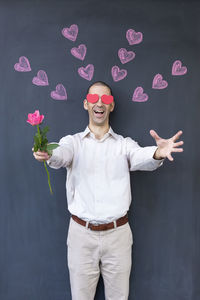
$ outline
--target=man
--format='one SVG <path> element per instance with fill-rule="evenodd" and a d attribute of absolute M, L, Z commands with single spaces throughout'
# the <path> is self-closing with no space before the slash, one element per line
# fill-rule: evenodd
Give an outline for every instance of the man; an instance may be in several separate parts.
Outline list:
<path fill-rule="evenodd" d="M 59 142 L 59 147 L 54 150 L 51 158 L 47 153 L 38 151 L 33 156 L 39 161 L 46 160 L 49 166 L 56 169 L 64 166 L 67 170 L 66 190 L 69 210 L 71 215 L 67 239 L 68 263 L 72 296 L 72 300 L 90 300 L 94 299 L 100 272 L 104 282 L 106 300 L 128 300 L 129 288 L 129 280 L 131 268 L 131 256 L 133 240 L 132 232 L 128 222 L 127 212 L 131 202 L 130 171 L 141 170 L 151 171 L 161 166 L 165 158 L 172 160 L 171 152 L 182 152 L 183 148 L 178 148 L 184 141 L 175 142 L 183 132 L 178 132 L 169 139 L 161 139 L 154 130 L 149 131 L 158 146 L 141 147 L 131 137 L 124 137 L 115 133 L 109 125 L 109 116 L 115 105 L 111 89 L 108 85 L 100 81 L 92 84 L 88 89 L 86 99 L 84 99 L 84 109 L 88 111 L 89 117 L 89 124 L 84 131 L 61 138 Z"/>

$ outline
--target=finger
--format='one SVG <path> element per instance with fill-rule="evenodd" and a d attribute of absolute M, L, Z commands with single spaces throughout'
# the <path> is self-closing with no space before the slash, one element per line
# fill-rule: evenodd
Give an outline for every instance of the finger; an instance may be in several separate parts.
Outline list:
<path fill-rule="evenodd" d="M 157 140 L 157 139 L 161 139 L 158 134 L 157 134 L 155 130 L 151 129 L 153 130 L 150 130 L 150 133 L 153 138 Z"/>
<path fill-rule="evenodd" d="M 35 153 L 33 153 L 33 157 L 34 156 L 36 160 L 40 160 L 42 158 Z"/>
<path fill-rule="evenodd" d="M 39 158 L 43 157 L 43 154 L 36 152 L 35 151 L 35 155 L 38 159 Z"/>
<path fill-rule="evenodd" d="M 47 153 L 44 151 L 38 150 L 34 153 L 41 153 L 39 154 L 43 153 Z M 32 148 L 33 153 L 34 152 L 34 148 Z"/>
<path fill-rule="evenodd" d="M 183 148 L 176 148 L 171 151 L 173 152 L 183 152 Z"/>
<path fill-rule="evenodd" d="M 41 154 L 46 153 L 43 149 L 43 151 L 39 150 L 36 152 Z"/>
<path fill-rule="evenodd" d="M 183 141 L 179 141 L 181 142 L 174 143 L 173 147 L 176 147 L 184 144 L 184 142 Z"/>
<path fill-rule="evenodd" d="M 46 154 L 44 154 L 40 155 L 36 153 L 38 152 L 34 152 L 33 154 L 36 159 L 42 160 L 46 159 L 48 155 Z"/>
<path fill-rule="evenodd" d="M 47 152 L 43 151 L 42 152 L 38 150 L 36 153 L 38 154 L 36 155 L 43 156 L 47 154 Z"/>
<path fill-rule="evenodd" d="M 170 155 L 172 154 L 168 154 L 167 157 L 170 161 L 173 161 L 174 160 L 172 156 Z"/>
<path fill-rule="evenodd" d="M 180 136 L 183 132 L 182 131 L 178 131 L 172 138 L 173 141 L 176 141 Z"/>
<path fill-rule="evenodd" d="M 34 156 L 37 161 L 42 162 L 46 160 L 46 158 L 39 158 L 36 156 Z"/>

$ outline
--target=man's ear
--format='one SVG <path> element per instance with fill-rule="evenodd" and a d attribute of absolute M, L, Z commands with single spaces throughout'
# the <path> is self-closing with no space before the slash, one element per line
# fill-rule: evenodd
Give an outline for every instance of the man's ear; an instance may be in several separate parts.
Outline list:
<path fill-rule="evenodd" d="M 111 113 L 114 109 L 115 103 L 114 100 L 111 104 L 111 108 L 110 111 Z"/>
<path fill-rule="evenodd" d="M 87 99 L 84 99 L 83 104 L 85 110 L 88 110 Z"/>

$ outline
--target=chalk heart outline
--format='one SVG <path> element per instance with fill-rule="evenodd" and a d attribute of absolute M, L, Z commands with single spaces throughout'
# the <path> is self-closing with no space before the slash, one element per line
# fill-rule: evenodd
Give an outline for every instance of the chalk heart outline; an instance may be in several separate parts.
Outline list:
<path fill-rule="evenodd" d="M 142 32 L 136 32 L 136 31 L 132 29 L 128 29 L 126 33 L 126 37 L 128 41 L 129 45 L 132 45 L 141 43 L 143 39 L 143 36 Z"/>
<path fill-rule="evenodd" d="M 48 78 L 46 72 L 43 70 L 39 70 L 37 74 L 38 75 L 34 77 L 32 81 L 33 84 L 40 86 L 45 86 L 49 85 Z"/>
<path fill-rule="evenodd" d="M 62 35 L 66 38 L 72 41 L 76 41 L 78 33 L 78 25 L 74 24 L 73 24 L 69 27 L 63 28 L 62 31 Z"/>
<path fill-rule="evenodd" d="M 137 87 L 134 92 L 133 94 L 132 101 L 137 102 L 146 102 L 148 99 L 148 95 L 145 93 L 142 92 L 144 91 L 142 87 Z"/>
<path fill-rule="evenodd" d="M 78 74 L 83 78 L 90 81 L 92 79 L 94 72 L 94 66 L 93 64 L 89 64 L 85 67 L 82 67 L 78 68 Z"/>
<path fill-rule="evenodd" d="M 120 48 L 118 51 L 118 55 L 120 60 L 122 64 L 124 64 L 134 59 L 135 57 L 135 53 L 132 51 L 128 51 L 124 48 Z"/>
<path fill-rule="evenodd" d="M 165 80 L 163 80 L 163 76 L 160 74 L 156 74 L 154 77 L 152 84 L 152 88 L 155 89 L 163 89 L 167 87 L 168 86 L 168 82 Z"/>
<path fill-rule="evenodd" d="M 180 75 L 178 76 L 183 75 L 187 73 L 187 68 L 186 66 L 182 66 L 182 62 L 180 60 L 176 60 L 173 64 L 172 69 L 172 75 L 176 76 L 178 75 Z"/>
<path fill-rule="evenodd" d="M 87 48 L 85 44 L 81 44 L 77 47 L 73 47 L 71 50 L 71 54 L 75 57 L 81 60 L 84 60 L 87 50 Z"/>
<path fill-rule="evenodd" d="M 111 73 L 114 81 L 116 81 L 116 82 L 121 80 L 125 78 L 127 75 L 127 70 L 123 69 L 119 70 L 121 69 L 117 66 L 113 66 L 111 70 Z"/>
<path fill-rule="evenodd" d="M 14 65 L 14 69 L 19 72 L 27 72 L 31 71 L 31 69 L 29 61 L 27 57 L 23 56 L 19 57 L 19 62 Z"/>
<path fill-rule="evenodd" d="M 57 86 L 56 84 L 56 90 L 52 91 L 51 92 L 51 98 L 55 99 L 56 100 L 67 100 L 67 93 L 65 88 L 62 84 L 58 84 Z"/>

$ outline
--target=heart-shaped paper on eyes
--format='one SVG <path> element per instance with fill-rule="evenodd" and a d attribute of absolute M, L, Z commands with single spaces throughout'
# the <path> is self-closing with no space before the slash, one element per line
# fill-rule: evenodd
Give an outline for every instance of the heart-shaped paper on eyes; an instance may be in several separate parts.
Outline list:
<path fill-rule="evenodd" d="M 86 98 L 88 101 L 88 102 L 92 103 L 96 103 L 99 99 L 99 95 L 97 94 L 87 94 Z M 101 98 L 102 102 L 106 104 L 108 104 L 112 103 L 113 99 L 113 96 L 111 95 L 102 95 Z"/>
<path fill-rule="evenodd" d="M 102 102 L 106 104 L 109 104 L 113 102 L 113 96 L 111 95 L 102 95 L 101 98 Z"/>
<path fill-rule="evenodd" d="M 92 103 L 96 103 L 97 102 L 99 98 L 98 94 L 87 94 L 86 98 L 88 101 L 88 102 Z"/>

